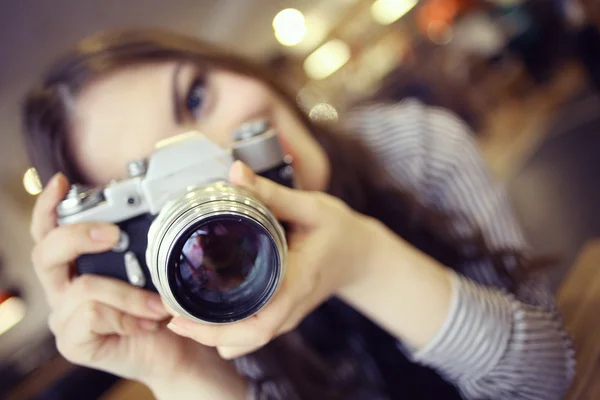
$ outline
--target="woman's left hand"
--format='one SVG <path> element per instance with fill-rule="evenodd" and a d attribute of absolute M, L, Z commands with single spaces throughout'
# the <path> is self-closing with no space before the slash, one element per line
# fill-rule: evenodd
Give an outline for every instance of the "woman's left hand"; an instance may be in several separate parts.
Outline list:
<path fill-rule="evenodd" d="M 340 200 L 324 193 L 293 190 L 256 175 L 240 162 L 235 162 L 230 175 L 231 182 L 252 192 L 267 205 L 279 220 L 288 223 L 288 254 L 286 275 L 279 290 L 270 303 L 252 317 L 234 324 L 222 325 L 200 324 L 183 317 L 175 317 L 168 326 L 174 333 L 191 338 L 205 345 L 216 347 L 223 358 L 233 358 L 249 353 L 265 345 L 274 338 L 295 328 L 303 318 L 323 302 L 360 278 L 362 272 L 369 263 L 377 237 L 379 223 L 354 211 Z"/>

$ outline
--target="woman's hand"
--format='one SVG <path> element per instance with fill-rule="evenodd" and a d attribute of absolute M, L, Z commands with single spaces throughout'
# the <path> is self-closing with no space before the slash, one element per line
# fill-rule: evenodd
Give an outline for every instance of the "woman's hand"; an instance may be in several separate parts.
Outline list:
<path fill-rule="evenodd" d="M 136 288 L 122 281 L 94 275 L 72 276 L 73 261 L 82 254 L 98 253 L 110 250 L 118 242 L 119 230 L 115 225 L 104 223 L 84 223 L 57 227 L 55 208 L 68 191 L 69 183 L 63 175 L 56 175 L 37 200 L 33 215 L 31 232 L 36 244 L 32 256 L 35 269 L 45 291 L 52 309 L 49 325 L 56 338 L 57 347 L 63 356 L 71 362 L 144 382 L 160 397 L 198 398 L 199 393 L 206 394 L 207 398 L 240 398 L 244 396 L 244 383 L 228 363 L 221 359 L 214 350 L 172 333 L 161 324 L 169 315 L 157 294 Z"/>
<path fill-rule="evenodd" d="M 216 346 L 223 358 L 233 358 L 250 352 L 264 345 L 277 336 L 295 328 L 303 318 L 324 301 L 339 292 L 341 288 L 351 285 L 360 278 L 362 272 L 368 265 L 379 224 L 372 220 L 355 212 L 338 199 L 320 192 L 307 192 L 290 189 L 258 176 L 240 162 L 236 162 L 232 168 L 230 178 L 232 183 L 250 190 L 270 208 L 277 218 L 289 224 L 287 272 L 281 287 L 271 302 L 251 318 L 229 325 L 215 325 L 199 324 L 183 317 L 175 317 L 168 327 L 178 334 L 191 338 L 208 346 Z"/>

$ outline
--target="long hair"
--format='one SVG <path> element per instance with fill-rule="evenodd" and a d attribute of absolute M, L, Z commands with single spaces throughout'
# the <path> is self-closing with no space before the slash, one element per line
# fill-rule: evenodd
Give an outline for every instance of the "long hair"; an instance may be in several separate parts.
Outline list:
<path fill-rule="evenodd" d="M 189 37 L 161 31 L 123 31 L 96 35 L 85 40 L 50 68 L 39 85 L 27 95 L 23 108 L 24 134 L 28 153 L 44 184 L 57 172 L 62 172 L 73 182 L 83 182 L 83 177 L 76 168 L 68 151 L 67 134 L 69 127 L 69 113 L 68 96 L 74 96 L 89 83 L 109 72 L 126 66 L 152 62 L 187 61 L 206 69 L 218 69 L 227 70 L 262 81 L 286 102 L 325 150 L 331 164 L 331 177 L 328 192 L 344 201 L 355 210 L 378 219 L 403 238 L 451 268 L 468 258 L 489 259 L 498 271 L 512 285 L 518 278 L 504 266 L 504 249 L 488 249 L 479 230 L 472 237 L 456 239 L 450 234 L 453 217 L 422 206 L 410 192 L 395 186 L 376 157 L 364 144 L 328 127 L 312 122 L 297 105 L 294 96 L 269 71 L 257 64 Z M 324 392 L 320 391 L 319 398 L 323 398 Z"/>

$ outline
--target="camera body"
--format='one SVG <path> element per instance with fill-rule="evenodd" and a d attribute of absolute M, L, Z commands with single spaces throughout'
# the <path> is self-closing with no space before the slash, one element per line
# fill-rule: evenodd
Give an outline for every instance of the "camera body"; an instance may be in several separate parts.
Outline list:
<path fill-rule="evenodd" d="M 194 131 L 175 136 L 160 142 L 149 159 L 133 161 L 128 164 L 129 177 L 100 188 L 90 188 L 74 185 L 67 196 L 58 206 L 57 212 L 60 225 L 92 221 L 103 221 L 117 224 L 122 232 L 119 242 L 110 252 L 82 255 L 75 263 L 80 274 L 91 273 L 120 279 L 136 286 L 158 292 L 175 309 L 199 321 L 219 323 L 232 322 L 252 315 L 270 299 L 282 280 L 287 250 L 283 228 L 265 206 L 250 193 L 227 183 L 230 165 L 236 160 L 241 160 L 256 173 L 288 187 L 293 187 L 293 171 L 290 158 L 284 155 L 275 132 L 263 120 L 244 124 L 235 134 L 232 149 L 223 149 L 203 135 Z M 250 309 L 240 313 L 231 311 L 225 303 L 228 291 L 207 290 L 206 278 L 192 278 L 187 268 L 204 276 L 211 271 L 202 266 L 192 266 L 184 249 L 198 248 L 198 243 L 214 243 L 225 227 L 235 230 L 236 243 L 246 240 L 245 236 L 260 236 L 262 252 L 262 256 L 252 249 L 253 261 L 248 261 L 249 252 L 244 253 L 245 264 L 255 265 L 254 270 L 261 271 L 261 290 L 265 291 Z M 253 289 L 248 287 L 229 299 L 243 309 L 244 295 L 251 299 Z M 209 265 L 209 248 L 203 248 L 204 264 Z M 205 309 L 197 309 L 198 305 L 206 300 L 205 308 L 216 308 L 207 314 Z M 207 224 L 218 233 L 207 233 Z M 244 280 L 252 275 L 245 271 Z M 181 266 L 185 261 L 187 270 Z M 215 248 L 223 245 L 211 244 Z M 243 267 L 235 267 L 238 272 Z M 265 259 L 271 260 L 268 266 Z"/>

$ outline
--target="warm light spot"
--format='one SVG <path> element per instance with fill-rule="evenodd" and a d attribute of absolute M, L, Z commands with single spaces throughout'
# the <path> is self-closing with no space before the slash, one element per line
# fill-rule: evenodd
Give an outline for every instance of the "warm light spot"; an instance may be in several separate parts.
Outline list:
<path fill-rule="evenodd" d="M 331 75 L 343 66 L 350 58 L 351 53 L 347 44 L 341 40 L 335 39 L 324 44 L 307 57 L 304 63 L 304 69 L 308 77 L 315 80 L 323 79 Z"/>
<path fill-rule="evenodd" d="M 273 26 L 274 34 L 279 43 L 286 46 L 293 46 L 299 44 L 303 40 L 306 35 L 306 25 L 304 15 L 297 9 L 288 8 L 281 11 L 274 17 L 272 25 Z"/>
<path fill-rule="evenodd" d="M 327 103 L 318 103 L 310 110 L 309 115 L 310 119 L 316 121 L 328 121 L 332 122 L 338 120 L 338 113 L 336 109 L 331 105 Z"/>
<path fill-rule="evenodd" d="M 24 318 L 26 311 L 26 307 L 25 302 L 21 299 L 17 297 L 10 297 L 4 301 L 0 305 L 0 335 L 6 332 L 12 328 L 20 322 Z"/>
<path fill-rule="evenodd" d="M 386 25 L 391 24 L 406 14 L 416 6 L 418 2 L 417 0 L 376 0 L 371 6 L 371 15 L 379 24 Z"/>
<path fill-rule="evenodd" d="M 43 189 L 41 181 L 36 169 L 32 167 L 27 170 L 24 175 L 23 180 L 23 184 L 25 189 L 29 194 L 34 195 L 38 195 Z"/>

